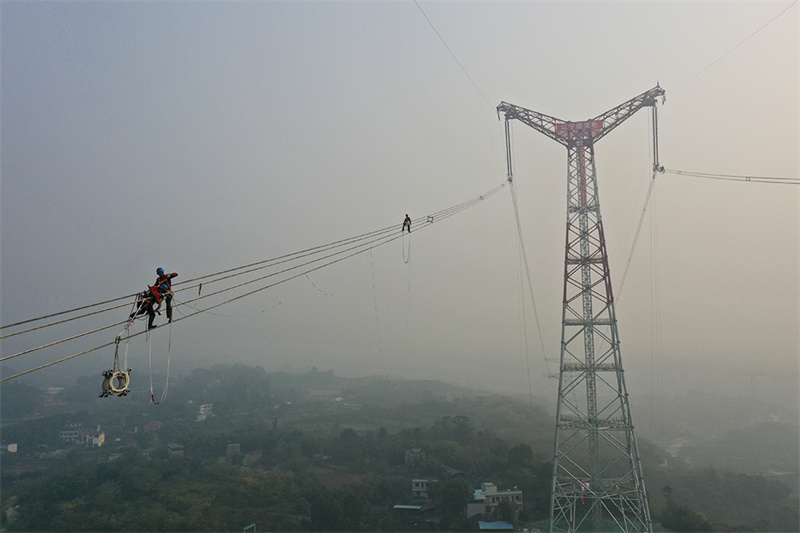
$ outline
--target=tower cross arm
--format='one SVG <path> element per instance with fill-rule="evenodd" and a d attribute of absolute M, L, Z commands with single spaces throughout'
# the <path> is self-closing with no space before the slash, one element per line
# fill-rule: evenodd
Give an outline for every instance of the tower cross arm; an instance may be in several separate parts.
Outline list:
<path fill-rule="evenodd" d="M 506 121 L 516 119 L 556 141 L 567 146 L 567 140 L 561 135 L 557 134 L 557 125 L 566 122 L 558 118 L 534 111 L 512 104 L 505 102 L 501 102 L 497 108 L 498 116 L 504 113 Z"/>
<path fill-rule="evenodd" d="M 657 97 L 665 95 L 665 91 L 660 86 L 656 85 L 657 86 L 623 103 L 612 109 L 605 112 L 593 119 L 595 121 L 602 121 L 602 129 L 594 133 L 593 138 L 594 143 L 605 136 L 640 109 L 644 107 L 651 107 L 655 106 Z"/>

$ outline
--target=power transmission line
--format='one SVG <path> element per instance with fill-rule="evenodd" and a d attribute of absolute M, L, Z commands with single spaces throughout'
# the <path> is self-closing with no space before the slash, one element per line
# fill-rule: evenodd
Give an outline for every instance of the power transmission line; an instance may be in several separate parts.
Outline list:
<path fill-rule="evenodd" d="M 797 4 L 799 0 L 795 0 L 795 1 L 757 29 L 744 39 L 732 48 L 730 49 L 686 81 L 676 87 L 677 88 L 671 90 L 671 94 L 673 94 L 708 70 L 758 33 L 782 15 L 791 8 Z"/>
<path fill-rule="evenodd" d="M 473 86 L 490 106 L 494 107 L 494 106 L 479 87 L 467 71 L 449 46 L 417 1 L 418 0 L 414 0 L 415 4 L 424 17 L 454 60 Z"/>
<path fill-rule="evenodd" d="M 800 185 L 800 178 L 784 177 L 760 176 L 737 175 L 729 174 L 721 174 L 686 171 L 670 169 L 664 169 L 663 173 L 678 175 L 709 179 L 743 182 L 749 182 L 792 185 Z"/>
<path fill-rule="evenodd" d="M 275 281 L 173 320 L 176 322 L 244 298 L 334 264 L 402 237 L 395 224 L 378 230 L 275 258 L 229 269 L 205 276 L 185 281 L 184 284 L 193 283 L 202 279 L 215 278 L 205 283 L 213 283 L 288 262 L 308 258 L 308 260 L 262 276 L 218 290 L 181 303 L 186 305 L 192 303 L 284 274 L 292 274 Z M 416 232 L 470 208 L 491 196 L 504 187 L 506 183 L 502 183 L 482 195 L 434 213 L 419 218 L 414 221 Z M 85 336 L 129 322 L 127 320 L 95 329 L 0 358 L 1 362 Z M 114 345 L 114 342 L 109 342 L 1 379 L 2 382 Z M 5 327 L 7 328 L 81 310 L 121 299 L 119 298 L 15 323 Z M 5 336 L 25 333 L 65 322 L 66 320 L 59 321 Z M 199 283 L 178 290 L 184 290 L 199 286 Z M 128 338 L 140 335 L 144 332 L 129 334 Z M 325 254 L 320 257 L 309 258 L 316 254 Z M 104 310 L 109 311 L 120 306 L 116 306 Z M 81 318 L 95 313 L 90 313 L 76 318 Z"/>

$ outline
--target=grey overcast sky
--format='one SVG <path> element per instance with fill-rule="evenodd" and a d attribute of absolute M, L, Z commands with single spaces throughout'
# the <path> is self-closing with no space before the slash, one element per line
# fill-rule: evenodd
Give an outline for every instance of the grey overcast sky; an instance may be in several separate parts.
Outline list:
<path fill-rule="evenodd" d="M 567 120 L 586 120 L 660 84 L 667 99 L 659 108 L 660 161 L 667 169 L 734 175 L 798 177 L 798 2 L 45 2 L 3 1 L 0 5 L 2 58 L 2 324 L 138 292 L 154 279 L 156 266 L 179 272 L 179 281 L 345 238 L 436 211 L 478 196 L 506 179 L 503 127 L 494 109 L 502 100 Z M 540 343 L 524 284 L 509 189 L 406 240 L 412 254 L 407 265 L 399 241 L 173 326 L 172 362 L 177 373 L 214 362 L 260 364 L 269 369 L 318 367 L 349 376 L 380 375 L 392 380 L 426 377 L 522 393 L 532 387 L 541 397 L 555 399 L 556 383 L 543 376 L 556 370 L 560 335 L 566 184 L 566 150 L 518 122 L 513 125 L 515 180 L 542 338 Z M 631 394 L 668 393 L 692 388 L 798 402 L 798 186 L 703 179 L 671 174 L 658 175 L 637 245 L 630 253 L 651 176 L 650 113 L 644 109 L 596 145 L 596 164 L 628 385 Z M 60 385 L 63 380 L 109 369 L 114 352 L 103 349 L 18 379 L 32 383 Z M 6 361 L 1 368 L 5 376 L 113 339 L 106 336 Z M 33 333 L 2 342 L 3 357 L 49 341 L 50 337 Z M 130 343 L 131 366 L 145 376 L 147 348 L 142 335 Z M 167 333 L 158 329 L 153 341 L 156 365 L 163 365 Z M 63 327 L 64 337 L 109 323 L 105 318 Z"/>

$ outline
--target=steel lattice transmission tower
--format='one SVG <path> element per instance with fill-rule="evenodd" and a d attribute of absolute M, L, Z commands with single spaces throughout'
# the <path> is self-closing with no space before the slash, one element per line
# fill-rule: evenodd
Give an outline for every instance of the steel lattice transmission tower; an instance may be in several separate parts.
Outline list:
<path fill-rule="evenodd" d="M 594 148 L 598 141 L 643 107 L 652 107 L 654 131 L 656 98 L 664 95 L 664 89 L 656 87 L 590 120 L 579 122 L 570 122 L 503 102 L 496 109 L 505 116 L 510 181 L 511 167 L 509 121 L 516 119 L 565 146 L 568 152 L 567 212 L 559 382 L 550 507 L 550 531 L 653 531 L 621 360 L 616 315 L 597 187 Z M 656 133 L 654 133 L 654 169 L 658 168 Z"/>

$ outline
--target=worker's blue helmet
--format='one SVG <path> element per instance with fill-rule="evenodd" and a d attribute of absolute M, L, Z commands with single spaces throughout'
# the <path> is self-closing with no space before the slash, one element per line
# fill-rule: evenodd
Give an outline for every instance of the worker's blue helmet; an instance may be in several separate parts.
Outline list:
<path fill-rule="evenodd" d="M 158 267 L 156 271 L 157 275 L 161 276 L 162 275 L 164 274 L 164 269 L 162 267 Z"/>

